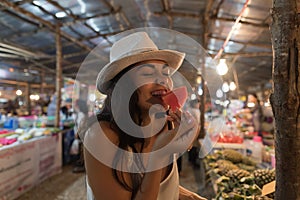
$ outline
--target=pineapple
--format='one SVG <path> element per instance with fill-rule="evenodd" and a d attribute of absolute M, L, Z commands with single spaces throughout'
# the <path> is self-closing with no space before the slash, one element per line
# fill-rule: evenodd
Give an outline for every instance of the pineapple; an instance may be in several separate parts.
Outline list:
<path fill-rule="evenodd" d="M 269 198 L 268 196 L 255 196 L 254 200 L 273 200 L 273 198 Z"/>
<path fill-rule="evenodd" d="M 251 175 L 250 174 L 248 171 L 241 169 L 234 169 L 230 170 L 224 175 L 230 178 L 233 182 L 239 182 L 241 178 L 242 179 L 243 177 L 247 177 Z"/>
<path fill-rule="evenodd" d="M 234 163 L 238 163 L 242 162 L 242 160 L 244 156 L 239 152 L 235 150 L 231 149 L 226 149 L 222 151 L 224 152 L 223 153 L 224 159 L 228 160 Z"/>
<path fill-rule="evenodd" d="M 247 156 L 243 156 L 242 161 L 243 164 L 252 166 L 256 166 L 258 164 L 256 162 Z"/>
<path fill-rule="evenodd" d="M 258 169 L 254 171 L 253 170 L 253 175 L 255 179 L 255 183 L 261 188 L 266 184 L 271 182 L 275 180 L 275 170 L 273 169 L 274 170 L 266 169 Z"/>
<path fill-rule="evenodd" d="M 253 172 L 252 171 L 256 170 L 256 167 L 251 165 L 247 165 L 242 163 L 238 163 L 237 166 L 240 168 L 249 172 Z"/>
<path fill-rule="evenodd" d="M 220 175 L 225 175 L 229 170 L 238 169 L 239 169 L 238 166 L 237 166 L 230 161 L 226 160 L 218 160 L 217 163 L 218 167 L 218 171 Z"/>

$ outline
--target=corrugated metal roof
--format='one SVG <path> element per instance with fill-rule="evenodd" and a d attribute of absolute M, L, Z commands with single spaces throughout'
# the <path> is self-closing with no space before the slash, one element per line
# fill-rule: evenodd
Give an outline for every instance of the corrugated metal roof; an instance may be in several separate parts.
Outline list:
<path fill-rule="evenodd" d="M 50 73 L 55 72 L 56 61 L 55 30 L 56 25 L 60 24 L 62 33 L 63 75 L 74 78 L 81 64 L 91 50 L 98 45 L 102 46 L 101 54 L 106 58 L 95 57 L 94 64 L 103 65 L 107 63 L 109 48 L 115 40 L 113 35 L 126 30 L 148 26 L 168 28 L 186 34 L 203 45 L 209 54 L 214 57 L 222 47 L 246 1 L 242 0 L 112 0 L 72 0 L 64 1 L 42 0 L 9 0 L 1 0 L 0 5 L 0 57 L 1 66 L 12 66 L 21 70 L 26 69 L 36 69 Z M 271 36 L 269 31 L 271 0 L 251 0 L 235 31 L 232 35 L 221 56 L 226 58 L 230 68 L 236 70 L 241 90 L 247 90 L 268 85 L 271 78 L 272 58 Z M 176 45 L 192 54 L 198 50 L 186 44 L 180 44 L 180 41 L 173 40 L 170 45 Z M 196 74 L 186 71 L 192 75 L 188 78 L 193 82 Z M 233 80 L 232 73 L 223 78 Z"/>

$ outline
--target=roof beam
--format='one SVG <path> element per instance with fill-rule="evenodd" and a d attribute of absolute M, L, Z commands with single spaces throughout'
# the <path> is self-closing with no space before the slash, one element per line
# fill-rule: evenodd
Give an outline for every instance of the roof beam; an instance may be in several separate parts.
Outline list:
<path fill-rule="evenodd" d="M 271 44 L 267 44 L 255 43 L 243 42 L 235 40 L 230 39 L 229 41 L 236 43 L 245 45 L 249 45 L 258 47 L 271 49 L 272 47 L 272 45 Z M 227 39 L 225 38 L 213 36 L 208 36 L 209 39 L 223 40 Z"/>
<path fill-rule="evenodd" d="M 96 14 L 95 15 L 83 18 L 78 18 L 76 15 L 76 17 L 73 21 L 62 23 L 62 26 L 70 26 L 82 21 L 84 22 L 90 19 L 104 17 L 116 14 L 121 12 L 121 7 L 119 7 L 117 8 L 112 11 L 106 13 Z"/>
<path fill-rule="evenodd" d="M 181 12 L 169 11 L 163 11 L 161 12 L 154 12 L 153 15 L 155 16 L 159 16 L 168 15 L 172 17 L 180 17 L 195 18 L 202 18 L 202 15 L 194 13 L 185 13 Z"/>
<path fill-rule="evenodd" d="M 56 26 L 50 22 L 43 19 L 24 9 L 15 5 L 14 3 L 10 2 L 7 0 L 2 0 L 0 3 L 0 5 L 4 6 L 11 9 L 28 17 L 30 18 L 28 19 L 32 19 L 37 21 L 43 25 L 46 26 L 55 34 Z M 92 52 L 92 48 L 77 40 L 79 39 L 75 38 L 68 34 L 62 31 L 61 30 L 61 35 L 66 39 L 71 41 L 76 44 L 82 48 Z M 93 52 L 94 54 L 105 61 L 108 59 L 95 52 Z"/>
<path fill-rule="evenodd" d="M 256 23 L 254 23 L 240 20 L 242 21 L 238 22 L 245 25 L 255 26 L 253 27 L 258 27 L 262 28 L 269 29 L 269 24 L 265 23 L 260 24 Z M 211 20 L 217 20 L 225 22 L 235 22 L 235 19 L 231 18 L 217 17 L 212 17 Z"/>
<path fill-rule="evenodd" d="M 224 58 L 237 56 L 240 57 L 256 57 L 269 56 L 273 56 L 273 52 L 238 52 L 236 53 L 223 53 L 222 58 L 224 57 Z M 210 54 L 213 58 L 216 54 Z"/>

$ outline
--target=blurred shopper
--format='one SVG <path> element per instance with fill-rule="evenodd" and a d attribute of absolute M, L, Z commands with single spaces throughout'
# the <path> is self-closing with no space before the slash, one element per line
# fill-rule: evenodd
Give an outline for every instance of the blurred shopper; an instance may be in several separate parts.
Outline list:
<path fill-rule="evenodd" d="M 74 173 L 83 172 L 85 171 L 84 160 L 83 154 L 82 141 L 78 134 L 78 127 L 80 127 L 80 126 L 88 116 L 88 107 L 86 101 L 80 99 L 78 100 L 77 100 L 74 106 L 74 116 L 75 124 L 74 128 L 75 134 L 75 141 L 73 141 L 78 143 L 78 153 L 77 158 L 78 158 L 75 162 L 73 169 L 73 171 Z"/>
<path fill-rule="evenodd" d="M 47 112 L 47 116 L 55 116 L 56 110 L 56 104 L 57 98 L 55 94 L 51 96 L 50 103 L 48 105 Z"/>
<path fill-rule="evenodd" d="M 14 101 L 10 100 L 8 100 L 5 111 L 6 111 L 6 114 L 17 115 L 16 109 L 16 105 L 15 105 Z"/>
<path fill-rule="evenodd" d="M 260 101 L 258 97 L 255 93 L 249 93 L 247 97 L 247 106 L 250 111 L 252 115 L 252 124 L 254 128 L 254 130 L 256 133 L 257 131 L 259 136 L 262 136 L 261 126 L 264 119 L 262 105 L 261 107 Z"/>
<path fill-rule="evenodd" d="M 199 154 L 200 146 L 198 141 L 198 137 L 194 140 L 192 148 L 188 151 L 188 158 L 189 162 L 193 165 L 194 168 L 199 168 L 200 166 L 198 161 L 199 159 Z M 190 101 L 190 105 L 191 109 L 190 111 L 193 116 L 195 117 L 196 121 L 200 123 L 200 101 L 197 99 L 193 99 L 195 100 Z"/>

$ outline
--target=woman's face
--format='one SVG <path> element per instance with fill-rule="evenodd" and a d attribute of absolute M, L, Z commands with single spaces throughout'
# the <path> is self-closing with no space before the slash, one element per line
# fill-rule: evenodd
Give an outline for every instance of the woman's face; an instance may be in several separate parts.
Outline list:
<path fill-rule="evenodd" d="M 252 95 L 248 95 L 248 102 L 256 103 L 257 101 L 257 99 Z"/>
<path fill-rule="evenodd" d="M 156 60 L 152 60 L 150 61 L 146 61 L 138 63 L 132 70 L 131 76 L 133 81 L 136 86 L 141 86 L 137 88 L 138 98 L 138 105 L 142 111 L 148 111 L 153 104 L 160 104 L 166 109 L 169 107 L 163 102 L 161 97 L 171 90 L 173 86 L 172 80 L 170 76 L 173 69 L 168 66 L 165 62 Z"/>

